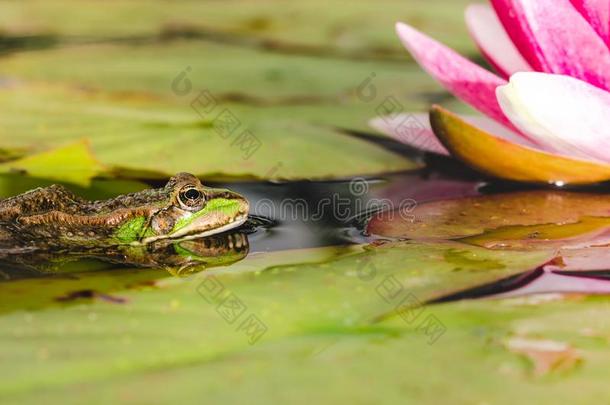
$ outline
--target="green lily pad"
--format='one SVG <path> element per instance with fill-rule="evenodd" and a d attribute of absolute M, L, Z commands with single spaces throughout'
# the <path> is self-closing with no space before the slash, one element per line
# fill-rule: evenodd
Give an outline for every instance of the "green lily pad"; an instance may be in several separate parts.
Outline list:
<path fill-rule="evenodd" d="M 202 90 L 208 90 L 221 102 L 235 102 L 270 107 L 285 105 L 313 105 L 356 104 L 355 89 L 373 74 L 371 84 L 375 86 L 379 103 L 389 94 L 402 100 L 411 103 L 405 106 L 410 110 L 419 105 L 394 90 L 399 86 L 412 81 L 411 92 L 433 92 L 435 88 L 432 80 L 420 80 L 426 76 L 413 65 L 371 60 L 356 61 L 337 58 L 320 58 L 299 54 L 289 56 L 252 49 L 206 42 L 176 41 L 177 42 L 136 46 L 123 44 L 78 46 L 15 54 L 0 64 L 0 74 L 24 80 L 59 83 L 72 86 L 82 86 L 92 90 L 114 91 L 116 98 L 151 98 L 158 97 L 183 99 L 185 107 Z M 370 115 L 375 115 L 374 105 L 369 105 Z M 242 64 L 248 61 L 247 70 Z"/>
<path fill-rule="evenodd" d="M 47 187 L 51 185 L 60 183 L 78 195 L 90 200 L 105 199 L 116 197 L 119 194 L 125 194 L 143 190 L 150 187 L 143 183 L 131 180 L 124 180 L 94 179 L 86 188 L 72 183 L 60 182 L 48 179 L 34 178 L 14 173 L 12 174 L 0 174 L 0 198 L 6 198 L 23 193 L 38 187 Z"/>
<path fill-rule="evenodd" d="M 91 260 L 72 261 L 74 254 L 69 254 L 64 259 L 63 264 L 61 255 L 57 256 L 53 269 L 40 272 L 40 277 L 26 277 L 0 283 L 2 294 L 0 301 L 0 314 L 17 310 L 36 310 L 52 307 L 71 305 L 87 302 L 87 298 L 114 296 L 120 297 L 128 290 L 150 289 L 173 278 L 172 272 L 165 269 L 118 267 L 114 264 Z M 349 254 L 352 248 L 326 248 L 294 250 L 278 252 L 271 254 L 253 254 L 244 262 L 230 267 L 231 272 L 241 272 L 256 271 L 263 267 L 283 264 L 290 262 L 304 264 L 331 260 L 342 255 Z M 23 294 L 29 291 L 36 291 L 36 294 Z"/>
<path fill-rule="evenodd" d="M 105 97 L 120 101 L 163 101 L 174 104 L 176 108 L 166 107 L 155 122 L 159 125 L 169 125 L 164 121 L 176 111 L 186 113 L 184 120 L 213 120 L 224 107 L 229 108 L 239 119 L 250 126 L 273 117 L 278 120 L 297 122 L 371 132 L 368 122 L 371 117 L 390 114 L 394 112 L 423 110 L 428 108 L 429 101 L 415 95 L 437 93 L 438 87 L 416 65 L 370 60 L 344 60 L 337 58 L 321 58 L 304 55 L 283 55 L 221 44 L 179 41 L 170 43 L 137 46 L 121 45 L 91 45 L 15 54 L 0 64 L 0 73 L 20 81 L 51 83 L 87 89 L 98 97 Z M 202 92 L 206 91 L 219 103 L 218 110 L 202 118 L 190 107 Z M 408 87 L 411 95 L 396 90 Z M 247 61 L 248 69 L 243 69 L 243 61 Z M 66 71 L 66 65 L 75 67 Z M 202 96 L 201 101 L 206 102 L 206 96 Z"/>
<path fill-rule="evenodd" d="M 462 239 L 479 244 L 485 244 L 510 240 L 531 242 L 559 240 L 597 233 L 610 226 L 610 196 L 601 194 L 549 191 L 532 191 L 500 194 L 429 202 L 418 206 L 411 212 L 413 216 L 381 214 L 371 219 L 367 227 L 369 233 L 388 237 L 418 239 L 432 238 L 439 239 Z"/>
<path fill-rule="evenodd" d="M 289 403 L 301 403 L 304 397 L 324 404 L 358 401 L 381 403 L 438 403 L 439 387 L 443 387 L 442 397 L 459 399 L 469 403 L 491 402 L 504 405 L 516 400 L 523 402 L 550 403 L 559 395 L 568 402 L 591 403 L 607 398 L 607 365 L 610 355 L 604 340 L 610 331 L 604 319 L 610 316 L 607 297 L 530 305 L 523 299 L 445 304 L 426 308 L 427 315 L 434 316 L 445 331 L 431 344 L 431 336 L 399 320 L 388 321 L 381 325 L 358 327 L 343 326 L 332 329 L 304 330 L 289 337 L 258 342 L 254 347 L 229 351 L 216 356 L 177 356 L 182 344 L 194 351 L 204 352 L 200 324 L 190 322 L 196 332 L 177 334 L 169 341 L 168 332 L 160 328 L 138 332 L 137 325 L 153 321 L 137 312 L 119 330 L 122 334 L 119 339 L 103 338 L 116 330 L 107 321 L 115 316 L 111 305 L 101 312 L 84 307 L 70 313 L 85 325 L 77 333 L 79 337 L 65 352 L 55 345 L 61 333 L 75 327 L 72 322 L 63 322 L 50 326 L 44 320 L 53 314 L 26 314 L 12 321 L 20 326 L 10 331 L 28 339 L 22 345 L 37 349 L 23 354 L 36 376 L 41 368 L 48 370 L 53 366 L 63 366 L 46 376 L 47 384 L 23 384 L 20 388 L 29 390 L 7 394 L 3 398 L 21 403 L 80 403 L 84 400 L 94 403 L 125 400 L 142 403 L 180 401 L 193 404 L 202 398 L 215 403 L 236 403 L 245 400 L 254 403 L 270 403 L 280 397 Z M 572 350 L 578 361 L 571 366 L 551 368 L 544 376 L 536 373 L 538 360 L 523 351 L 527 343 L 541 347 L 541 353 Z M 87 356 L 100 356 L 99 344 L 116 349 L 112 353 L 113 374 L 92 376 L 99 363 L 89 368 L 76 356 L 86 349 L 80 345 L 88 338 L 94 341 L 88 347 Z M 162 308 L 167 312 L 158 319 L 177 328 L 183 323 L 170 321 L 186 310 L 199 315 L 199 309 L 168 304 Z M 62 377 L 56 373 L 71 364 L 86 370 L 77 383 Z M 133 371 L 139 356 L 156 365 L 144 371 Z M 139 342 L 153 339 L 158 344 L 141 347 Z M 83 329 L 97 329 L 97 334 L 87 334 Z M 136 355 L 151 346 L 147 355 Z M 46 333 L 44 342 L 39 336 Z M 77 388 L 79 396 L 72 395 Z"/>
<path fill-rule="evenodd" d="M 72 396 L 73 385 L 16 397 L 21 401 L 36 403 L 42 401 L 75 403 L 79 400 L 110 401 L 126 398 L 143 402 L 170 402 L 176 400 L 189 403 L 195 398 L 217 403 L 234 403 L 244 401 L 263 404 L 275 401 L 279 397 L 288 403 L 305 403 L 304 398 L 324 404 L 356 402 L 439 404 L 439 397 L 457 399 L 466 403 L 480 403 L 509 404 L 518 401 L 525 403 L 552 403 L 559 394 L 564 401 L 572 403 L 595 403 L 608 398 L 606 380 L 610 352 L 602 342 L 610 331 L 606 322 L 599 320 L 610 316 L 606 299 L 591 299 L 582 301 L 536 305 L 521 305 L 513 300 L 442 305 L 428 308 L 429 313 L 441 321 L 447 332 L 431 345 L 424 331 L 417 331 L 400 322 L 388 323 L 380 327 L 344 328 L 306 333 L 287 339 L 268 342 L 249 350 L 236 352 L 209 360 L 186 362 L 180 365 L 165 365 L 146 373 L 116 376 L 100 381 L 78 384 L 79 398 Z M 534 343 L 550 352 L 565 348 L 573 350 L 579 361 L 571 367 L 552 369 L 545 375 L 537 375 L 534 359 L 515 349 L 517 341 Z"/>
<path fill-rule="evenodd" d="M 454 243 L 438 245 L 399 243 L 356 251 L 350 248 L 342 254 L 340 250 L 313 250 L 301 255 L 297 252 L 279 252 L 279 258 L 273 259 L 274 254 L 259 254 L 227 268 L 201 273 L 186 279 L 171 278 L 157 279 L 152 288 L 111 292 L 113 288 L 124 288 L 118 279 L 92 272 L 93 279 L 107 287 L 104 294 L 121 298 L 113 300 L 98 299 L 92 300 L 52 301 L 43 311 L 13 311 L 18 308 L 40 308 L 48 298 L 32 298 L 29 304 L 27 298 L 43 287 L 65 298 L 71 296 L 65 286 L 76 287 L 80 283 L 58 280 L 60 288 L 52 287 L 53 279 L 46 280 L 46 288 L 38 281 L 17 280 L 0 284 L 5 310 L 12 308 L 12 312 L 0 316 L 2 355 L 10 369 L 0 383 L 2 396 L 33 393 L 38 389 L 61 389 L 76 384 L 146 374 L 163 367 L 177 368 L 244 351 L 254 343 L 243 323 L 254 315 L 266 329 L 258 345 L 305 334 L 327 333 L 345 328 L 365 328 L 379 315 L 399 305 L 417 304 L 446 293 L 492 281 L 535 267 L 548 260 L 548 252 L 496 252 Z M 237 316 L 226 306 L 229 298 L 239 311 Z M 83 272 L 78 277 L 88 277 Z"/>
<path fill-rule="evenodd" d="M 115 99 L 106 95 L 51 86 L 17 86 L 0 93 L 6 119 L 0 125 L 0 144 L 10 147 L 31 147 L 43 150 L 50 149 L 59 144 L 87 137 L 95 155 L 101 163 L 133 177 L 163 178 L 181 171 L 188 171 L 203 177 L 225 178 L 229 177 L 290 179 L 307 178 L 337 178 L 413 169 L 417 166 L 406 158 L 368 142 L 347 135 L 334 128 L 282 116 L 272 109 L 258 108 L 232 108 L 228 110 L 218 107 L 219 114 L 227 110 L 243 123 L 234 132 L 228 133 L 212 119 L 201 118 L 191 107 L 149 99 Z"/>
<path fill-rule="evenodd" d="M 27 155 L 27 151 L 24 149 L 14 149 L 0 148 L 0 163 L 4 162 L 18 159 Z"/>
<path fill-rule="evenodd" d="M 107 171 L 105 167 L 99 163 L 93 155 L 87 142 L 81 141 L 51 150 L 42 152 L 4 163 L 0 163 L 0 172 L 13 173 L 13 172 L 22 173 L 32 177 L 61 181 L 82 186 L 89 186 L 93 178 Z"/>
<path fill-rule="evenodd" d="M 15 35 L 51 34 L 79 38 L 116 38 L 169 36 L 180 33 L 193 37 L 199 36 L 208 40 L 226 40 L 247 46 L 253 46 L 290 53 L 307 52 L 324 56 L 330 53 L 372 57 L 399 56 L 406 59 L 392 29 L 393 24 L 398 20 L 416 22 L 422 28 L 461 50 L 474 50 L 474 45 L 464 34 L 462 13 L 469 1 L 461 0 L 415 3 L 407 5 L 388 0 L 373 3 L 363 0 L 352 2 L 348 8 L 342 2 L 315 1 L 290 4 L 278 0 L 255 3 L 245 0 L 228 3 L 222 2 L 208 2 L 176 1 L 169 7 L 161 0 L 152 0 L 145 9 L 137 2 L 126 0 L 115 1 L 101 6 L 81 7 L 79 2 L 72 0 L 56 1 L 53 5 L 39 0 L 29 0 L 21 2 L 0 1 L 0 24 L 5 32 Z"/>

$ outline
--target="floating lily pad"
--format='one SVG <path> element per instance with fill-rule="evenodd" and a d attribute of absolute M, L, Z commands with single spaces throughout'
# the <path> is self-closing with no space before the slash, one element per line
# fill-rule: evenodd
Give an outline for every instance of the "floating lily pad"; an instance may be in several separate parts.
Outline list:
<path fill-rule="evenodd" d="M 107 171 L 105 167 L 99 163 L 91 151 L 88 142 L 82 141 L 51 150 L 28 156 L 15 160 L 0 164 L 0 172 L 12 173 L 13 172 L 25 174 L 32 177 L 61 181 L 82 186 L 89 186 L 93 178 Z"/>
<path fill-rule="evenodd" d="M 304 278 L 306 283 L 311 278 L 333 278 L 336 289 L 341 290 L 339 283 L 345 285 L 347 291 L 358 290 L 375 280 L 379 283 L 384 279 L 390 277 L 418 296 L 422 302 L 532 269 L 552 258 L 552 252 L 495 252 L 457 243 L 421 244 L 401 242 L 374 247 L 321 248 L 278 252 L 265 254 L 259 253 L 250 256 L 226 269 L 215 270 L 214 273 L 231 283 L 236 282 L 246 291 L 250 291 L 250 274 L 254 272 L 257 280 L 268 277 L 278 283 L 285 278 Z M 122 281 L 119 279 L 107 286 L 104 280 L 123 273 L 131 274 L 141 280 L 148 280 L 140 272 L 123 270 L 104 272 L 94 272 L 89 276 L 85 271 L 78 272 L 78 262 L 70 265 L 71 279 L 63 279 L 60 272 L 57 279 L 49 278 L 47 273 L 44 278 L 24 279 L 0 284 L 0 290 L 4 288 L 0 309 L 5 311 L 9 308 L 21 308 L 26 309 L 39 308 L 39 303 L 31 307 L 29 296 L 21 293 L 29 289 L 40 290 L 45 284 L 53 287 L 33 297 L 34 301 L 52 303 L 52 297 L 62 296 L 79 289 L 94 289 L 97 282 L 101 292 L 121 290 L 132 284 L 131 276 Z M 170 281 L 169 273 L 152 270 L 148 281 L 166 278 Z M 427 267 L 419 267 L 414 264 L 426 260 Z M 364 311 L 372 316 L 378 313 L 372 308 Z M 453 281 L 444 286 L 443 278 L 449 278 Z M 85 263 L 82 268 L 87 268 L 90 263 Z M 292 292 L 301 294 L 298 289 Z"/>
<path fill-rule="evenodd" d="M 104 295 L 120 297 L 120 300 L 90 299 L 68 294 L 82 284 L 77 281 L 59 280 L 60 288 L 25 280 L 0 283 L 5 308 L 41 308 L 46 298 L 27 298 L 42 288 L 56 292 L 63 300 L 53 300 L 45 310 L 27 312 L 17 311 L 0 316 L 0 325 L 6 333 L 0 339 L 2 356 L 11 370 L 0 383 L 0 391 L 3 395 L 33 393 L 36 388 L 59 389 L 68 385 L 145 374 L 165 366 L 176 367 L 203 362 L 233 353 L 245 352 L 251 338 L 242 323 L 251 316 L 256 316 L 266 330 L 258 345 L 306 334 L 326 333 L 344 328 L 366 328 L 376 316 L 400 305 L 416 305 L 449 292 L 477 285 L 533 268 L 548 260 L 548 253 L 495 252 L 458 244 L 431 245 L 400 243 L 357 251 L 350 247 L 342 256 L 339 250 L 322 250 L 333 255 L 316 254 L 316 249 L 305 255 L 294 252 L 279 252 L 280 259 L 273 260 L 274 254 L 259 254 L 227 268 L 200 273 L 188 279 L 169 278 L 156 280 L 153 287 L 142 290 L 125 290 L 121 281 L 103 275 L 91 274 L 105 288 Z M 229 298 L 238 305 L 236 314 L 222 305 Z M 92 289 L 92 283 L 81 282 L 84 287 Z M 68 349 L 71 356 L 62 355 Z M 113 292 L 112 283 L 119 289 Z"/>
<path fill-rule="evenodd" d="M 210 40 L 230 41 L 247 46 L 258 46 L 263 49 L 277 50 L 289 53 L 306 52 L 322 55 L 344 53 L 374 57 L 394 55 L 406 58 L 395 38 L 392 26 L 396 20 L 416 21 L 429 32 L 438 33 L 440 39 L 461 50 L 474 51 L 474 45 L 464 34 L 462 11 L 469 2 L 465 0 L 456 0 L 426 3 L 403 4 L 389 0 L 372 3 L 365 0 L 354 1 L 348 9 L 340 2 L 315 1 L 290 4 L 277 0 L 255 3 L 245 0 L 230 2 L 207 2 L 175 1 L 169 7 L 161 0 L 152 0 L 145 9 L 137 2 L 125 0 L 82 8 L 78 1 L 66 0 L 56 2 L 52 5 L 41 0 L 29 0 L 21 2 L 4 1 L 0 3 L 0 24 L 5 32 L 15 35 L 53 34 L 70 38 L 156 38 L 160 36 L 182 35 Z"/>
<path fill-rule="evenodd" d="M 84 87 L 93 90 L 114 91 L 117 98 L 158 97 L 183 99 L 185 107 L 201 90 L 208 90 L 221 102 L 235 102 L 269 107 L 285 105 L 311 105 L 358 104 L 354 92 L 368 77 L 377 90 L 378 104 L 389 95 L 396 97 L 410 109 L 416 106 L 425 106 L 396 91 L 397 86 L 412 82 L 411 92 L 431 92 L 436 90 L 432 80 L 420 80 L 426 75 L 412 65 L 371 60 L 359 61 L 296 55 L 287 56 L 253 49 L 206 42 L 178 41 L 177 42 L 136 46 L 125 44 L 75 46 L 13 55 L 0 65 L 0 74 L 22 80 L 51 82 Z M 376 105 L 368 105 L 372 117 Z M 242 68 L 244 60 L 248 62 L 247 69 Z M 368 117 L 361 117 L 365 124 Z"/>
<path fill-rule="evenodd" d="M 485 174 L 505 179 L 526 182 L 544 183 L 581 184 L 593 183 L 610 180 L 610 166 L 605 164 L 571 158 L 547 153 L 506 141 L 475 127 L 463 120 L 458 116 L 439 106 L 434 106 L 430 113 L 430 120 L 434 131 L 437 136 L 454 157 Z"/>
<path fill-rule="evenodd" d="M 304 397 L 326 404 L 351 401 L 438 403 L 440 385 L 443 396 L 475 403 L 486 401 L 502 404 L 515 401 L 543 403 L 553 401 L 558 394 L 567 402 L 594 402 L 607 397 L 607 365 L 610 355 L 602 341 L 610 332 L 606 318 L 610 316 L 608 300 L 599 298 L 532 304 L 522 299 L 439 305 L 427 308 L 422 315 L 436 318 L 445 332 L 439 336 L 397 319 L 373 326 L 355 327 L 344 325 L 333 328 L 302 329 L 289 337 L 260 341 L 253 347 L 228 349 L 227 338 L 244 338 L 231 327 L 221 353 L 210 355 L 210 335 L 205 333 L 204 316 L 194 323 L 191 319 L 203 309 L 178 300 L 160 305 L 148 300 L 153 315 L 127 309 L 129 305 L 106 304 L 84 305 L 69 312 L 71 319 L 52 323 L 53 312 L 16 315 L 8 332 L 21 336 L 23 359 L 30 359 L 31 378 L 3 397 L 21 403 L 70 403 L 119 401 L 129 397 L 132 402 L 167 402 L 179 400 L 188 404 L 194 398 L 221 403 L 237 402 L 248 397 L 252 403 L 267 403 L 281 397 L 290 403 L 299 403 Z M 182 327 L 188 312 L 189 333 L 174 333 L 159 326 Z M 58 342 L 68 330 L 75 335 L 68 349 L 62 350 Z M 119 327 L 111 323 L 119 313 L 130 314 L 127 323 Z M 576 360 L 559 366 L 549 358 L 554 354 Z M 85 352 L 89 356 L 101 357 L 98 362 L 89 364 L 77 355 Z M 75 380 L 69 380 L 66 372 L 71 365 L 80 372 Z M 13 381 L 15 370 L 21 374 L 21 367 L 13 365 L 13 372 L 6 374 Z M 336 381 L 321 393 L 318 388 L 329 381 Z M 108 373 L 99 372 L 102 365 L 111 365 Z M 192 356 L 184 354 L 184 345 L 192 351 Z M 45 382 L 34 379 L 45 372 Z M 111 338 L 110 333 L 120 333 L 120 338 Z M 549 384 L 554 385 L 553 394 L 549 394 Z M 147 325 L 156 321 L 156 329 Z M 71 395 L 77 388 L 79 396 Z M 16 344 L 2 350 L 14 349 Z"/>
<path fill-rule="evenodd" d="M 296 120 L 288 115 L 279 116 L 273 109 L 232 107 L 228 110 L 218 107 L 218 114 L 228 111 L 242 123 L 230 131 L 224 129 L 214 117 L 202 117 L 189 106 L 144 99 L 117 100 L 104 95 L 52 86 L 17 86 L 0 93 L 5 118 L 0 126 L 0 144 L 10 147 L 34 147 L 41 151 L 85 137 L 90 140 L 93 152 L 102 164 L 119 169 L 126 176 L 163 178 L 181 171 L 188 171 L 203 177 L 277 178 L 282 179 L 346 177 L 412 169 L 417 166 L 409 160 L 372 143 L 349 136 L 332 127 Z"/>
<path fill-rule="evenodd" d="M 399 215 L 381 214 L 371 219 L 366 230 L 372 234 L 399 238 L 422 239 L 426 238 L 449 239 L 467 238 L 473 243 L 490 243 L 509 240 L 528 240 L 532 243 L 539 241 L 570 238 L 602 231 L 610 225 L 610 195 L 599 194 L 551 191 L 531 191 L 436 201 L 418 205 L 411 211 L 412 217 Z"/>
<path fill-rule="evenodd" d="M 501 227 L 495 230 L 489 230 L 479 235 L 463 238 L 462 242 L 489 248 L 507 248 L 511 249 L 538 248 L 542 245 L 547 248 L 554 246 L 558 248 L 567 247 L 571 245 L 582 246 L 588 246 L 598 244 L 610 243 L 610 236 L 608 231 L 610 227 L 610 217 L 583 217 L 578 222 Z"/>
<path fill-rule="evenodd" d="M 0 163 L 2 162 L 14 160 L 18 159 L 27 155 L 27 150 L 23 149 L 14 149 L 0 148 Z"/>
<path fill-rule="evenodd" d="M 22 310 L 35 310 L 83 303 L 91 299 L 115 296 L 120 297 L 129 290 L 149 289 L 172 279 L 171 269 L 151 268 L 132 268 L 127 265 L 121 266 L 111 263 L 84 259 L 77 260 L 77 253 L 68 253 L 63 257 L 58 253 L 53 263 L 42 263 L 38 266 L 32 265 L 32 270 L 15 279 L 10 279 L 19 276 L 19 270 L 15 269 L 9 274 L 3 274 L 3 278 L 11 281 L 0 282 L 0 289 L 3 293 L 0 299 L 0 313 Z M 284 264 L 288 262 L 303 264 L 331 260 L 359 249 L 331 248 L 306 249 L 277 252 L 273 254 L 253 254 L 244 262 L 231 266 L 230 272 L 243 272 L 256 271 L 261 268 Z M 41 271 L 33 271 L 36 267 L 43 267 Z M 29 291 L 36 291 L 36 294 L 23 294 Z M 204 271 L 206 266 L 202 266 L 198 271 Z"/>
<path fill-rule="evenodd" d="M 299 122 L 371 132 L 367 122 L 372 117 L 398 112 L 428 109 L 429 101 L 423 96 L 438 92 L 436 84 L 414 65 L 372 60 L 346 60 L 334 58 L 321 58 L 304 55 L 284 55 L 265 52 L 255 49 L 203 42 L 178 41 L 170 43 L 135 46 L 125 45 L 91 45 L 15 54 L 0 64 L 0 73 L 17 81 L 23 81 L 61 84 L 70 87 L 85 88 L 99 97 L 108 97 L 116 100 L 147 101 L 170 101 L 183 112 L 192 113 L 191 119 L 201 118 L 190 106 L 204 90 L 219 103 L 218 109 L 205 118 L 212 120 L 225 107 L 230 108 L 240 120 L 252 125 L 262 116 Z M 163 125 L 163 118 L 173 110 L 168 108 L 160 114 L 159 124 Z M 406 86 L 417 98 L 396 90 Z M 247 61 L 248 69 L 243 69 L 243 61 Z M 204 95 L 200 100 L 204 103 L 208 100 Z M 66 71 L 66 65 L 75 67 Z"/>
<path fill-rule="evenodd" d="M 72 183 L 60 182 L 48 179 L 35 178 L 21 175 L 16 174 L 0 174 L 0 198 L 6 198 L 23 193 L 38 187 L 45 187 L 59 183 L 65 186 L 81 197 L 92 200 L 113 198 L 120 194 L 125 194 L 143 190 L 150 187 L 148 185 L 137 181 L 125 180 L 94 179 L 87 187 L 82 187 Z"/>
<path fill-rule="evenodd" d="M 558 392 L 566 402 L 592 402 L 607 397 L 603 378 L 606 374 L 605 364 L 610 358 L 603 344 L 598 343 L 609 327 L 597 318 L 610 315 L 607 309 L 597 307 L 608 300 L 588 300 L 564 304 L 558 303 L 536 306 L 516 305 L 509 301 L 436 306 L 427 310 L 441 321 L 447 332 L 432 345 L 424 332 L 411 329 L 397 322 L 378 328 L 324 330 L 266 344 L 249 351 L 236 353 L 211 361 L 196 362 L 180 367 L 166 367 L 150 373 L 110 379 L 101 383 L 79 385 L 85 398 L 101 397 L 111 400 L 123 393 L 145 401 L 178 399 L 188 402 L 189 398 L 205 396 L 209 401 L 228 403 L 258 392 L 252 403 L 265 403 L 277 398 L 280 385 L 282 399 L 299 404 L 304 397 L 326 404 L 358 401 L 374 403 L 386 402 L 438 404 L 441 386 L 444 398 L 459 398 L 468 403 L 490 402 L 509 405 L 508 399 L 540 403 L 551 402 Z M 565 361 L 561 367 L 540 367 L 556 351 L 566 360 L 576 358 L 576 362 Z M 214 379 L 238 381 L 235 387 L 219 387 Z M 163 391 L 150 389 L 151 381 L 163 381 Z M 579 327 L 576 331 L 562 324 L 561 319 L 566 319 Z M 329 381 L 337 381 L 321 392 L 317 389 Z M 65 387 L 52 395 L 60 399 L 60 393 L 69 393 Z M 554 386 L 553 395 L 549 394 L 549 383 Z M 537 357 L 525 349 L 536 349 Z M 49 399 L 41 393 L 37 398 Z M 509 310 L 515 312 L 506 319 Z"/>

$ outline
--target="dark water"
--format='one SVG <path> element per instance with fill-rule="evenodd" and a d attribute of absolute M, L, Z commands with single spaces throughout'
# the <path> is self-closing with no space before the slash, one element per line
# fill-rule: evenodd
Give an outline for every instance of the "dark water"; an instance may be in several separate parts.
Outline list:
<path fill-rule="evenodd" d="M 213 186 L 230 188 L 242 194 L 250 201 L 253 224 L 249 238 L 251 252 L 356 244 L 372 242 L 377 239 L 364 233 L 365 220 L 376 213 L 403 207 L 408 210 L 426 202 L 441 199 L 478 195 L 478 189 L 486 183 L 469 179 L 449 178 L 437 173 L 429 174 L 424 171 L 388 175 L 381 177 L 358 178 L 344 181 L 312 181 L 277 183 L 264 182 L 260 183 L 218 183 Z"/>

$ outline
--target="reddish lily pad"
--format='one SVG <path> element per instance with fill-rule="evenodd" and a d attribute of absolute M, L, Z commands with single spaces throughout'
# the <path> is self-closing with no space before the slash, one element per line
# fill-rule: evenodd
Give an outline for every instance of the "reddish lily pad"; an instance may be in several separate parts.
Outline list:
<path fill-rule="evenodd" d="M 463 242 L 489 248 L 535 249 L 542 245 L 547 248 L 551 246 L 558 248 L 574 246 L 588 246 L 593 244 L 606 243 L 610 242 L 608 231 L 610 227 L 610 218 L 604 217 L 585 217 L 574 223 L 557 223 L 520 226 L 509 226 L 487 231 L 482 234 L 462 239 Z"/>
<path fill-rule="evenodd" d="M 531 191 L 436 201 L 419 205 L 410 212 L 412 216 L 380 214 L 370 220 L 367 229 L 369 233 L 388 237 L 418 239 L 461 239 L 465 242 L 487 247 L 525 246 L 533 244 L 550 243 L 561 246 L 569 239 L 582 244 L 581 237 L 599 239 L 610 226 L 610 195 L 553 191 Z"/>
<path fill-rule="evenodd" d="M 501 139 L 468 123 L 455 114 L 439 106 L 433 106 L 430 112 L 430 121 L 435 134 L 450 152 L 452 156 L 462 161 L 469 166 L 485 174 L 504 179 L 526 182 L 541 183 L 587 184 L 610 180 L 610 165 L 556 155 L 537 150 Z"/>

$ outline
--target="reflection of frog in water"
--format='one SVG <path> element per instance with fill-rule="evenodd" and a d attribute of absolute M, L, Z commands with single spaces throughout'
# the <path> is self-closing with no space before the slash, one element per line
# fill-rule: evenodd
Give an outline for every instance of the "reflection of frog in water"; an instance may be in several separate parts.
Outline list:
<path fill-rule="evenodd" d="M 169 239 L 159 240 L 146 244 L 99 247 L 80 246 L 60 249 L 13 249 L 0 251 L 0 269 L 4 274 L 4 278 L 19 278 L 44 274 L 52 274 L 86 270 L 88 265 L 82 262 L 83 259 L 92 259 L 116 265 L 151 268 L 161 268 L 169 271 L 172 275 L 181 276 L 217 266 L 229 265 L 245 258 L 249 250 L 248 240 L 246 234 L 234 232 L 196 239 L 177 240 Z"/>

